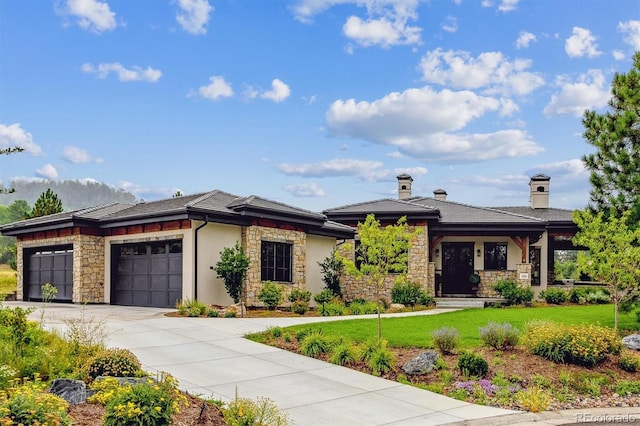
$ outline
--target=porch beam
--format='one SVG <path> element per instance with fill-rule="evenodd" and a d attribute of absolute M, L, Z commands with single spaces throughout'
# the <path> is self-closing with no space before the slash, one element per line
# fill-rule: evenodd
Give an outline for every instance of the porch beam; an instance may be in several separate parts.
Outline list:
<path fill-rule="evenodd" d="M 521 250 L 521 263 L 527 263 L 526 254 L 527 254 L 528 236 L 525 236 L 521 238 L 516 236 L 511 236 L 510 238 L 512 239 Z"/>

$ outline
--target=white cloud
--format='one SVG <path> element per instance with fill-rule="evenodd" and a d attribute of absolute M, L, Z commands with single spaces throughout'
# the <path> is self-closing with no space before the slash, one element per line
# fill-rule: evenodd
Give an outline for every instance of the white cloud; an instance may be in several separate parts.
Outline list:
<path fill-rule="evenodd" d="M 22 129 L 20 123 L 9 124 L 11 125 L 0 124 L 0 148 L 3 149 L 18 147 L 23 148 L 25 152 L 35 155 L 41 155 L 42 151 L 41 147 L 33 142 L 33 138 L 32 134 Z"/>
<path fill-rule="evenodd" d="M 74 164 L 89 163 L 93 162 L 97 163 L 101 163 L 104 161 L 100 158 L 94 158 L 90 155 L 88 151 L 74 146 L 65 146 L 63 150 L 63 159 Z"/>
<path fill-rule="evenodd" d="M 527 171 L 527 175 L 533 175 L 539 173 L 544 173 L 552 178 L 551 183 L 552 185 L 551 194 L 563 196 L 558 193 L 565 193 L 565 196 L 571 196 L 571 192 L 575 192 L 575 198 L 579 199 L 582 204 L 580 207 L 584 206 L 588 200 L 587 196 L 589 185 L 589 172 L 580 158 L 560 161 L 536 165 L 531 170 Z"/>
<path fill-rule="evenodd" d="M 613 50 L 612 52 L 612 56 L 613 56 L 615 60 L 620 61 L 625 59 L 625 53 L 619 50 Z"/>
<path fill-rule="evenodd" d="M 325 195 L 325 192 L 320 186 L 313 182 L 306 183 L 291 185 L 285 185 L 283 188 L 285 191 L 290 193 L 296 197 L 321 197 Z"/>
<path fill-rule="evenodd" d="M 349 100 L 339 100 L 334 102 L 325 115 L 327 126 L 333 136 L 366 140 L 377 144 L 393 146 L 403 154 L 415 158 L 451 162 L 469 162 L 500 158 L 532 155 L 544 150 L 524 132 L 519 130 L 501 130 L 493 133 L 477 134 L 452 134 L 489 112 L 498 112 L 505 107 L 505 103 L 493 98 L 480 96 L 470 91 L 457 91 L 444 90 L 437 92 L 428 86 L 420 89 L 408 89 L 401 93 L 393 93 L 372 102 Z"/>
<path fill-rule="evenodd" d="M 394 169 L 394 174 L 398 175 L 404 173 L 408 174 L 413 177 L 418 177 L 424 175 L 428 173 L 428 169 L 423 167 L 413 167 L 411 168 L 398 168 Z"/>
<path fill-rule="evenodd" d="M 519 0 L 502 0 L 498 2 L 497 9 L 502 12 L 508 12 L 512 11 L 516 9 L 519 2 Z M 493 7 L 495 3 L 493 0 L 481 0 L 481 6 L 486 8 Z"/>
<path fill-rule="evenodd" d="M 178 5 L 179 9 L 176 15 L 176 19 L 180 26 L 186 31 L 192 34 L 197 35 L 205 34 L 208 31 L 206 27 L 210 18 L 210 14 L 214 9 L 208 2 L 207 0 L 178 0 Z"/>
<path fill-rule="evenodd" d="M 274 79 L 272 82 L 272 90 L 263 92 L 260 96 L 261 98 L 271 100 L 278 103 L 284 100 L 289 97 L 291 91 L 288 85 L 278 79 Z"/>
<path fill-rule="evenodd" d="M 452 16 L 447 16 L 445 20 L 441 25 L 441 28 L 445 31 L 451 33 L 455 33 L 458 29 L 458 22 L 456 17 Z"/>
<path fill-rule="evenodd" d="M 43 167 L 36 170 L 36 176 L 41 178 L 53 180 L 58 178 L 58 173 L 55 167 L 49 163 L 43 166 Z"/>
<path fill-rule="evenodd" d="M 571 177 L 576 177 L 582 179 L 589 177 L 589 172 L 586 168 L 583 161 L 580 159 L 571 159 L 562 161 L 536 165 L 531 171 L 532 174 L 541 172 L 551 176 L 562 176 L 563 179 Z"/>
<path fill-rule="evenodd" d="M 623 39 L 626 43 L 633 47 L 634 50 L 640 50 L 640 21 L 636 20 L 632 20 L 624 22 L 619 22 L 618 29 L 620 32 L 627 33 L 627 36 Z"/>
<path fill-rule="evenodd" d="M 406 20 L 402 19 L 398 19 L 391 21 L 385 17 L 364 20 L 355 16 L 350 16 L 347 20 L 343 27 L 343 34 L 358 44 L 365 47 L 374 46 L 389 47 L 394 45 L 413 44 L 420 42 L 421 28 L 407 25 Z"/>
<path fill-rule="evenodd" d="M 244 91 L 243 89 L 242 96 L 246 99 L 254 99 L 259 96 L 259 91 L 251 85 L 245 84 L 244 87 Z"/>
<path fill-rule="evenodd" d="M 102 32 L 115 29 L 117 25 L 115 17 L 115 13 L 111 11 L 108 3 L 103 1 L 95 0 L 67 0 L 64 6 L 58 8 L 63 15 L 70 15 L 76 18 L 78 25 L 82 28 L 95 33 L 102 33 Z"/>
<path fill-rule="evenodd" d="M 150 82 L 156 82 L 162 77 L 162 71 L 148 67 L 144 69 L 138 66 L 135 66 L 129 69 L 116 62 L 117 63 L 103 63 L 96 66 L 90 63 L 86 63 L 82 65 L 81 70 L 85 73 L 90 74 L 94 74 L 101 79 L 106 79 L 110 73 L 115 73 L 121 82 L 141 81 Z"/>
<path fill-rule="evenodd" d="M 568 56 L 573 58 L 586 56 L 590 58 L 597 57 L 603 53 L 597 49 L 596 37 L 592 35 L 590 30 L 579 27 L 574 27 L 571 36 L 565 40 L 565 50 Z"/>
<path fill-rule="evenodd" d="M 349 16 L 343 26 L 343 34 L 360 46 L 376 46 L 387 47 L 395 45 L 420 43 L 420 27 L 409 25 L 409 21 L 417 19 L 417 7 L 421 0 L 299 0 L 291 8 L 296 19 L 305 23 L 311 23 L 314 16 L 338 5 L 355 5 L 366 9 L 366 18 L 353 15 Z"/>
<path fill-rule="evenodd" d="M 278 169 L 285 174 L 290 175 L 295 175 L 309 177 L 324 177 L 353 176 L 362 175 L 371 169 L 377 169 L 382 167 L 383 163 L 378 161 L 372 161 L 352 159 L 334 159 L 332 160 L 313 163 L 299 164 L 282 163 L 278 165 Z"/>
<path fill-rule="evenodd" d="M 543 112 L 546 116 L 570 114 L 576 117 L 581 117 L 587 109 L 597 108 L 601 108 L 607 105 L 610 95 L 608 86 L 602 71 L 598 70 L 590 70 L 586 73 L 582 74 L 574 81 L 568 76 L 564 75 L 557 77 L 555 83 L 561 90 L 557 93 L 553 94 L 550 101 L 544 109 Z"/>
<path fill-rule="evenodd" d="M 528 48 L 531 43 L 537 41 L 535 34 L 525 31 L 521 31 L 516 41 L 516 47 L 517 49 Z"/>
<path fill-rule="evenodd" d="M 465 51 L 444 51 L 439 48 L 425 54 L 421 59 L 419 67 L 422 73 L 422 79 L 427 82 L 463 89 L 482 89 L 484 94 L 519 95 L 526 95 L 544 84 L 544 80 L 540 74 L 528 71 L 532 64 L 532 60 L 522 59 L 517 59 L 510 61 L 500 52 L 485 52 L 480 54 L 475 58 Z"/>
<path fill-rule="evenodd" d="M 220 76 L 211 76 L 209 80 L 210 80 L 210 84 L 205 86 L 201 86 L 196 93 L 190 93 L 189 95 L 190 97 L 197 96 L 212 100 L 217 100 L 221 98 L 233 96 L 233 92 L 232 88 L 230 84 L 226 82 L 224 78 Z"/>

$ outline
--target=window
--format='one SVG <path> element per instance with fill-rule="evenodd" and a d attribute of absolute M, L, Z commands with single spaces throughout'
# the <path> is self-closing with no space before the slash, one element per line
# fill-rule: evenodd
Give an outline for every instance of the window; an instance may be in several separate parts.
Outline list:
<path fill-rule="evenodd" d="M 262 241 L 261 248 L 261 281 L 271 281 L 292 282 L 292 252 L 293 244 L 289 243 L 280 243 L 276 242 Z"/>
<path fill-rule="evenodd" d="M 484 243 L 484 270 L 507 270 L 507 243 Z"/>

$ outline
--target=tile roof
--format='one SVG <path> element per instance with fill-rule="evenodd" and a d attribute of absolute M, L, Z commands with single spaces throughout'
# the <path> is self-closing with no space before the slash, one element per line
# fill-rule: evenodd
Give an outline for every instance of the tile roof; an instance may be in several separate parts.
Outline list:
<path fill-rule="evenodd" d="M 354 214 L 379 213 L 394 213 L 398 214 L 419 213 L 437 213 L 436 209 L 426 206 L 416 204 L 402 200 L 387 198 L 342 206 L 324 210 L 323 212 L 328 215 L 350 213 Z"/>
<path fill-rule="evenodd" d="M 573 222 L 572 216 L 573 210 L 554 208 L 540 208 L 534 209 L 528 206 L 513 206 L 511 207 L 491 207 L 492 209 L 499 210 L 511 213 L 529 216 L 544 220 L 548 222 L 561 222 L 559 221 Z"/>
<path fill-rule="evenodd" d="M 440 211 L 440 223 L 445 224 L 457 224 L 461 223 L 468 224 L 542 224 L 545 222 L 539 218 L 513 212 L 500 211 L 494 208 L 481 207 L 450 201 L 444 201 L 429 197 L 413 197 L 407 200 L 411 203 L 420 205 Z"/>

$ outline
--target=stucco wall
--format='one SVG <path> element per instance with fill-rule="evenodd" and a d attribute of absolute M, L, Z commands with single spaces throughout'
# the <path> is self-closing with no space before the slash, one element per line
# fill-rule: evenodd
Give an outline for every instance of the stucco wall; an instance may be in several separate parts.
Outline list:
<path fill-rule="evenodd" d="M 214 268 L 221 258 L 220 254 L 225 248 L 234 246 L 237 242 L 241 242 L 242 234 L 242 230 L 240 226 L 209 223 L 198 231 L 198 258 L 197 299 L 208 304 L 228 305 L 233 303 L 233 299 L 228 294 L 225 288 L 223 279 L 218 278 Z M 196 229 L 204 223 L 195 220 L 191 228 Z"/>
<path fill-rule="evenodd" d="M 335 245 L 335 238 L 315 236 L 316 235 L 307 235 L 306 252 L 306 260 L 307 264 L 306 269 L 306 290 L 310 291 L 313 295 L 319 292 L 326 286 L 322 280 L 323 276 L 318 262 L 321 262 L 330 255 Z M 314 303 L 312 298 L 312 303 Z"/>

